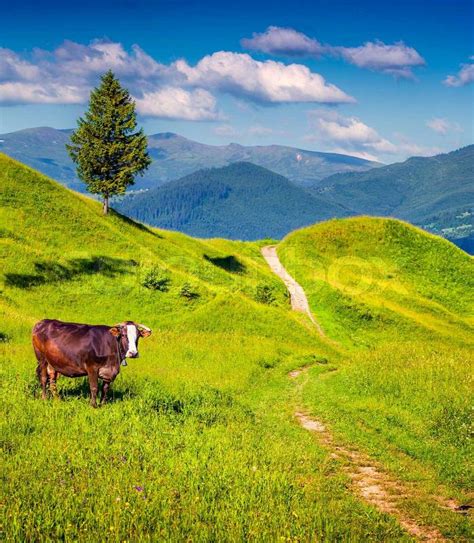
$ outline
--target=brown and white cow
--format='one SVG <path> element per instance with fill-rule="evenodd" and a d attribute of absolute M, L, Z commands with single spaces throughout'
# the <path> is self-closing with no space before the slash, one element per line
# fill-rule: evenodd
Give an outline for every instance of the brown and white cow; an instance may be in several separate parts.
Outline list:
<path fill-rule="evenodd" d="M 53 395 L 57 395 L 56 381 L 59 374 L 69 377 L 77 377 L 88 376 L 91 395 L 91 406 L 96 407 L 99 379 L 103 380 L 101 403 L 105 402 L 109 387 L 120 371 L 120 365 L 127 366 L 126 358 L 138 358 L 138 341 L 140 337 L 147 337 L 151 334 L 151 330 L 145 326 L 129 321 L 114 326 L 78 324 L 46 319 L 39 322 L 34 326 L 32 334 L 33 346 L 38 362 L 37 373 L 42 389 L 42 398 L 46 399 L 46 388 L 49 380 L 50 389 Z"/>

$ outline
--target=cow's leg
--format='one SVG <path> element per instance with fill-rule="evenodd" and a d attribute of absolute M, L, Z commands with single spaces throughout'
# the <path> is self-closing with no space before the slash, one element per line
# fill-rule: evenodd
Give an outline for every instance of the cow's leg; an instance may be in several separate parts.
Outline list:
<path fill-rule="evenodd" d="M 101 404 L 105 404 L 107 400 L 107 393 L 109 389 L 110 385 L 110 382 L 108 381 L 103 381 L 102 390 L 101 400 Z"/>
<path fill-rule="evenodd" d="M 42 391 L 42 399 L 45 400 L 47 399 L 47 384 L 48 380 L 47 365 L 46 363 L 38 363 L 37 370 L 37 374 L 41 385 Z"/>
<path fill-rule="evenodd" d="M 98 383 L 98 372 L 94 369 L 96 368 L 91 368 L 88 373 L 90 387 L 90 391 L 91 395 L 90 402 L 91 406 L 95 408 L 97 407 L 97 403 Z"/>
<path fill-rule="evenodd" d="M 47 372 L 49 379 L 49 387 L 51 391 L 53 398 L 58 399 L 59 397 L 58 395 L 56 381 L 57 381 L 58 373 L 49 363 L 47 366 Z"/>
<path fill-rule="evenodd" d="M 39 380 L 41 385 L 42 391 L 42 398 L 44 401 L 47 397 L 47 384 L 48 378 L 47 367 L 47 363 L 42 353 L 35 347 L 34 348 L 38 363 L 36 371 Z"/>

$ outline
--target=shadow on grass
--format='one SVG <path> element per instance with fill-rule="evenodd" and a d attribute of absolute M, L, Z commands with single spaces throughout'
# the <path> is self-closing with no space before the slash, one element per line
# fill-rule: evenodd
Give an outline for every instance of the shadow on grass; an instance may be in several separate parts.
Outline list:
<path fill-rule="evenodd" d="M 156 232 L 155 232 L 145 224 L 137 222 L 129 217 L 126 216 L 111 208 L 108 212 L 118 218 L 127 224 L 141 231 L 149 234 L 160 239 L 163 239 L 163 236 Z"/>
<path fill-rule="evenodd" d="M 211 257 L 204 253 L 204 259 L 216 266 L 228 272 L 233 273 L 244 273 L 247 267 L 241 262 L 233 255 L 222 257 Z"/>
<path fill-rule="evenodd" d="M 73 380 L 73 384 L 71 385 L 61 387 L 61 383 L 62 379 L 58 381 L 58 390 L 60 398 L 66 400 L 70 398 L 79 398 L 89 400 L 90 398 L 90 390 L 88 378 L 78 378 Z M 119 389 L 115 390 L 112 383 L 107 396 L 107 403 L 120 402 L 135 397 L 136 393 L 131 389 Z M 99 403 L 102 387 L 101 383 L 99 387 L 98 401 Z"/>
<path fill-rule="evenodd" d="M 26 289 L 50 283 L 69 281 L 77 277 L 98 274 L 113 278 L 118 275 L 122 275 L 126 273 L 130 273 L 130 268 L 136 265 L 136 261 L 116 258 L 105 256 L 97 256 L 89 258 L 83 258 L 71 259 L 65 264 L 60 264 L 56 262 L 46 261 L 39 261 L 35 262 L 34 266 L 36 274 L 27 274 L 9 273 L 5 274 L 5 284 L 8 286 Z"/>

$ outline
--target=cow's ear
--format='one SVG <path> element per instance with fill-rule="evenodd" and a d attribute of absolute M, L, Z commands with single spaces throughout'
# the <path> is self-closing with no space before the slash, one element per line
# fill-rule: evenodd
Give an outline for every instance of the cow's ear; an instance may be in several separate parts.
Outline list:
<path fill-rule="evenodd" d="M 152 330 L 147 327 L 143 325 L 138 325 L 137 327 L 139 331 L 141 337 L 145 337 L 143 338 L 150 336 L 152 332 Z"/>
<path fill-rule="evenodd" d="M 120 328 L 118 326 L 114 326 L 110 328 L 109 327 L 109 331 L 112 335 L 116 337 L 120 336 L 121 332 Z"/>

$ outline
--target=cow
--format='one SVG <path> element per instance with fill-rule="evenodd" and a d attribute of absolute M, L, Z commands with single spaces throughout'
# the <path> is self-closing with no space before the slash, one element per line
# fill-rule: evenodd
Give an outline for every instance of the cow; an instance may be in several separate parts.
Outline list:
<path fill-rule="evenodd" d="M 152 332 L 149 328 L 131 321 L 127 321 L 113 326 L 80 324 L 46 319 L 35 324 L 32 333 L 32 342 L 38 363 L 37 370 L 37 375 L 42 387 L 42 398 L 46 400 L 46 392 L 48 381 L 53 396 L 57 398 L 57 391 L 56 382 L 59 374 L 68 377 L 77 377 L 88 376 L 90 388 L 90 402 L 93 407 L 97 407 L 97 396 L 100 378 L 103 383 L 100 404 L 105 403 L 109 387 L 120 371 L 120 366 L 127 366 L 126 358 L 135 358 L 139 357 L 138 348 L 138 341 L 140 337 L 149 337 Z"/>

